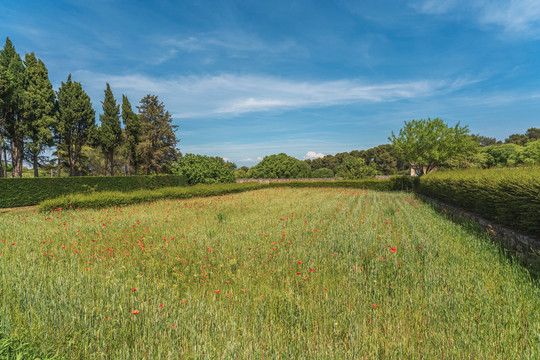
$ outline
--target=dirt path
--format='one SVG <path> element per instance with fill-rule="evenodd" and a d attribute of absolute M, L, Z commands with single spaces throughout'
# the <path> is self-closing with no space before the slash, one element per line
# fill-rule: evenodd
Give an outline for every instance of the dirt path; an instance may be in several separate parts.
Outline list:
<path fill-rule="evenodd" d="M 17 207 L 11 208 L 1 208 L 0 211 L 0 215 L 17 213 L 33 211 L 38 209 L 38 205 L 36 205 L 32 206 Z"/>

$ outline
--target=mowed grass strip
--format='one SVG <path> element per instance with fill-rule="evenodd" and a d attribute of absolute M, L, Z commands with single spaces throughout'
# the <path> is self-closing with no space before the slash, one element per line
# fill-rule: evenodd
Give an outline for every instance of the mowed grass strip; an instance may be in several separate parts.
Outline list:
<path fill-rule="evenodd" d="M 539 359 L 540 290 L 524 269 L 501 255 L 499 248 L 486 238 L 452 223 L 409 194 L 333 188 L 302 189 L 274 188 L 215 197 L 160 201 L 118 208 L 7 215 L 0 217 L 0 331 L 44 351 L 70 359 L 283 358 L 315 359 L 374 358 L 416 358 Z"/>

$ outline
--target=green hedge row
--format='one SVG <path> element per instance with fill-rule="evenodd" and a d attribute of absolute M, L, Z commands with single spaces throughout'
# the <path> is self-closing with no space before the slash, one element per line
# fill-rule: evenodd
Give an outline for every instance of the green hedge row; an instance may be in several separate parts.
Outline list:
<path fill-rule="evenodd" d="M 367 189 L 386 191 L 391 190 L 401 190 L 404 181 L 409 183 L 409 188 L 413 185 L 408 178 L 401 180 L 397 178 L 392 179 L 378 180 L 373 179 L 344 181 L 286 182 L 263 184 L 256 182 L 219 184 L 205 185 L 199 184 L 194 186 L 182 187 L 172 187 L 164 188 L 152 191 L 142 190 L 128 193 L 116 192 L 103 192 L 88 194 L 76 194 L 68 195 L 53 199 L 43 201 L 40 205 L 40 211 L 74 208 L 102 208 L 112 206 L 117 206 L 158 200 L 163 199 L 184 199 L 194 197 L 214 196 L 273 187 L 347 187 Z"/>
<path fill-rule="evenodd" d="M 128 192 L 143 189 L 157 189 L 165 187 L 178 186 L 184 186 L 187 184 L 184 176 L 166 175 L 156 175 L 144 176 L 116 176 L 112 177 L 100 176 L 51 178 L 0 178 L 0 208 L 26 206 L 39 204 L 41 201 L 58 197 L 64 195 L 79 193 L 89 193 L 105 191 L 115 191 Z"/>
<path fill-rule="evenodd" d="M 322 181 L 302 181 L 278 182 L 270 183 L 272 187 L 330 187 L 334 188 L 341 187 L 358 188 L 382 191 L 403 190 L 408 190 L 413 188 L 415 179 L 410 177 L 394 177 L 387 179 L 372 179 L 350 180 Z"/>
<path fill-rule="evenodd" d="M 217 184 L 207 185 L 199 184 L 194 186 L 180 187 L 169 187 L 151 191 L 147 190 L 142 190 L 126 193 L 109 191 L 90 194 L 73 194 L 43 201 L 40 205 L 39 211 L 64 209 L 93 208 L 100 208 L 118 206 L 165 199 L 185 199 L 195 197 L 201 197 L 214 196 L 260 189 L 268 186 L 268 185 L 257 183 L 245 183 L 241 184 L 231 183 L 226 184 Z"/>
<path fill-rule="evenodd" d="M 481 170 L 445 171 L 431 173 L 421 177 L 416 190 L 420 193 L 473 212 L 485 218 L 516 229 L 528 234 L 538 237 L 540 233 L 540 166 L 530 167 Z"/>

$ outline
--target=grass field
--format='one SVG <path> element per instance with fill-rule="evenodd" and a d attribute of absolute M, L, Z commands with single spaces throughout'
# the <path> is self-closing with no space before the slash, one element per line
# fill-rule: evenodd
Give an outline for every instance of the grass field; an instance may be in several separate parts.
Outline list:
<path fill-rule="evenodd" d="M 0 218 L 0 335 L 0 356 L 17 353 L 58 355 L 67 359 L 124 359 L 247 358 L 350 359 L 402 358 L 429 359 L 540 359 L 540 294 L 538 283 L 521 267 L 499 253 L 499 248 L 471 227 L 456 226 L 410 194 L 367 191 L 355 189 L 304 189 L 276 188 L 218 197 L 168 201 L 99 210 L 4 214 Z"/>

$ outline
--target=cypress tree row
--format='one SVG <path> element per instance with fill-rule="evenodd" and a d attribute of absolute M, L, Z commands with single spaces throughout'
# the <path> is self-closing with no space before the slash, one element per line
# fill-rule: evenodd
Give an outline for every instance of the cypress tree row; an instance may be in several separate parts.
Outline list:
<path fill-rule="evenodd" d="M 92 107 L 90 97 L 82 89 L 80 82 L 73 82 L 70 74 L 66 82 L 62 84 L 57 94 L 58 98 L 58 121 L 55 129 L 56 133 L 58 164 L 59 169 L 58 176 L 60 176 L 61 158 L 62 151 L 65 151 L 67 155 L 70 169 L 70 176 L 75 176 L 75 169 L 76 161 L 78 161 L 79 176 L 82 172 L 83 165 L 81 159 L 81 151 L 83 146 L 88 142 L 95 125 L 95 112 Z"/>
<path fill-rule="evenodd" d="M 172 124 L 172 118 L 168 111 L 166 111 L 162 102 L 159 102 L 158 97 L 154 95 L 148 95 L 140 101 L 139 112 L 141 119 L 143 136 L 137 150 L 144 173 L 148 175 L 154 172 L 158 174 L 170 171 L 170 164 L 178 158 L 179 154 L 176 148 L 176 144 L 180 141 L 176 139 L 175 130 L 179 127 Z"/>
<path fill-rule="evenodd" d="M 125 142 L 127 150 L 127 173 L 130 175 L 137 174 L 138 166 L 138 162 L 136 150 L 138 145 L 141 141 L 141 124 L 140 117 L 132 111 L 132 107 L 127 97 L 123 94 L 122 105 L 122 116 L 125 132 Z M 132 173 L 132 166 L 134 170 Z"/>
<path fill-rule="evenodd" d="M 110 176 L 114 176 L 114 156 L 115 152 L 122 143 L 122 132 L 120 120 L 120 106 L 116 104 L 110 85 L 106 83 L 105 98 L 103 102 L 103 114 L 100 115 L 101 124 L 98 133 L 98 141 L 104 155 L 110 167 Z"/>
<path fill-rule="evenodd" d="M 32 164 L 34 176 L 37 178 L 42 154 L 47 147 L 56 146 L 56 151 L 52 154 L 57 156 L 57 176 L 61 176 L 62 167 L 67 164 L 70 176 L 103 172 L 103 163 L 101 157 L 92 146 L 99 147 L 105 158 L 105 174 L 114 175 L 115 158 L 124 155 L 119 149 L 125 150 L 126 174 L 137 174 L 140 166 L 145 174 L 170 172 L 170 164 L 179 156 L 175 132 L 177 126 L 172 125 L 172 118 L 155 95 L 148 95 L 142 99 L 138 108 L 141 114 L 135 114 L 127 97 L 123 94 L 121 114 L 124 126 L 122 131 L 120 116 L 120 107 L 116 102 L 109 84 L 106 84 L 103 112 L 100 116 L 100 127 L 96 126 L 95 113 L 89 96 L 82 88 L 81 83 L 73 81 L 70 73 L 66 82 L 62 82 L 57 92 L 53 90 L 45 64 L 32 53 L 25 55 L 24 62 L 16 51 L 10 39 L 6 38 L 5 46 L 0 50 L 0 177 L 8 177 L 8 157 L 12 161 L 13 177 L 22 177 L 24 160 Z"/>
<path fill-rule="evenodd" d="M 11 41 L 7 38 L 6 43 L 0 55 L 0 75 L 3 86 L 2 95 L 3 101 L 2 112 L 4 131 L 5 137 L 10 141 L 11 156 L 13 167 L 13 177 L 21 177 L 24 147 L 25 124 L 22 116 L 24 96 L 24 65 L 19 55 L 16 51 Z"/>
<path fill-rule="evenodd" d="M 54 112 L 54 108 L 55 94 L 48 76 L 48 72 L 44 64 L 41 60 L 37 60 L 34 53 L 26 54 L 25 61 L 24 111 L 24 117 L 27 122 L 27 136 L 29 140 L 26 145 L 31 155 L 34 173 L 34 177 L 38 177 L 38 155 L 43 152 L 45 146 L 52 145 L 52 133 L 51 128 L 55 125 Z"/>

